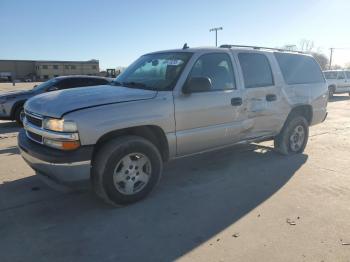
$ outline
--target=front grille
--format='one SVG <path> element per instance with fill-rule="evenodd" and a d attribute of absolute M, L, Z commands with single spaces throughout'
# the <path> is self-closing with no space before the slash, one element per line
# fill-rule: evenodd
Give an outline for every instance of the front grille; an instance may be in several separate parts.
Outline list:
<path fill-rule="evenodd" d="M 26 118 L 29 123 L 33 125 L 41 128 L 42 126 L 42 118 L 26 113 Z"/>
<path fill-rule="evenodd" d="M 28 137 L 32 140 L 39 143 L 42 143 L 43 139 L 42 136 L 39 135 L 34 133 L 27 130 L 26 132 Z"/>

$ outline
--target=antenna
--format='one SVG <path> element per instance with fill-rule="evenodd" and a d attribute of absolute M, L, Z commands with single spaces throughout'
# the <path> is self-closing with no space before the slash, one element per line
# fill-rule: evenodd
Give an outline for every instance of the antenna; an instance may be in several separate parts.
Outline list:
<path fill-rule="evenodd" d="M 189 48 L 190 47 L 186 44 L 188 43 L 186 43 L 184 44 L 182 49 L 184 50 Z"/>

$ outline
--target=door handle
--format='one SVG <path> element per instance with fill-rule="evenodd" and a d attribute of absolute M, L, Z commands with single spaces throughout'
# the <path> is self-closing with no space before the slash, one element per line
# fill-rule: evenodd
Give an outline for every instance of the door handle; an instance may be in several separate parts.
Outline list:
<path fill-rule="evenodd" d="M 238 106 L 242 105 L 242 98 L 238 97 L 234 97 L 236 98 L 232 98 L 231 101 L 231 105 L 234 106 Z"/>
<path fill-rule="evenodd" d="M 266 96 L 266 101 L 271 102 L 272 101 L 276 101 L 277 100 L 277 96 L 274 94 L 269 94 L 267 95 Z"/>

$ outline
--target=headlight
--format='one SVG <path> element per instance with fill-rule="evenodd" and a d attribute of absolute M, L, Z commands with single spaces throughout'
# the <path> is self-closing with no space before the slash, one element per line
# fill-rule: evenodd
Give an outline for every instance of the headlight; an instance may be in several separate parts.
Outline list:
<path fill-rule="evenodd" d="M 43 121 L 43 128 L 48 130 L 60 132 L 76 132 L 77 130 L 77 126 L 75 122 L 62 119 L 45 118 Z"/>

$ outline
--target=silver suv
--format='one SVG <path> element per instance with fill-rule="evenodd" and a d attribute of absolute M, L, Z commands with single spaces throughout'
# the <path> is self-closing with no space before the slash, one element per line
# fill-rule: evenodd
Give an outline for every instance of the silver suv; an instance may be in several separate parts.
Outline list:
<path fill-rule="evenodd" d="M 327 112 L 328 89 L 323 75 L 317 62 L 308 55 L 264 48 L 231 46 L 226 45 L 221 48 L 189 48 L 151 53 L 141 57 L 131 65 L 110 85 L 51 92 L 34 97 L 25 104 L 25 113 L 24 128 L 18 136 L 18 142 L 21 153 L 26 162 L 39 174 L 58 182 L 68 184 L 90 178 L 95 191 L 103 200 L 116 205 L 125 205 L 142 199 L 156 186 L 160 179 L 164 162 L 177 158 L 221 148 L 239 143 L 267 140 L 274 140 L 276 150 L 285 155 L 290 154 L 302 153 L 307 143 L 309 127 L 325 120 Z"/>
<path fill-rule="evenodd" d="M 347 93 L 350 95 L 350 71 L 342 70 L 326 70 L 328 71 L 324 71 L 324 74 L 328 85 L 329 93 L 329 97 L 333 97 L 334 94 L 338 94 Z"/>

